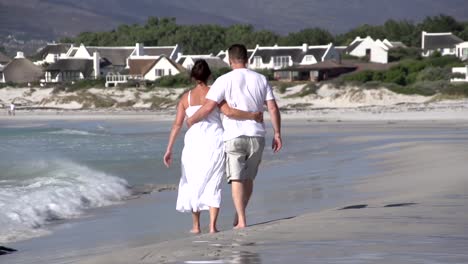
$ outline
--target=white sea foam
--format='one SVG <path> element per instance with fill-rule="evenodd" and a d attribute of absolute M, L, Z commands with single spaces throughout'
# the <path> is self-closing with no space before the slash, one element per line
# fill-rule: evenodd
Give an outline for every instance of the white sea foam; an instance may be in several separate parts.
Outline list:
<path fill-rule="evenodd" d="M 15 241 L 47 233 L 43 226 L 53 220 L 74 218 L 82 215 L 84 209 L 109 205 L 121 200 L 129 195 L 129 190 L 127 182 L 120 178 L 106 174 L 72 162 L 63 160 L 28 162 L 24 167 L 26 172 L 36 169 L 39 174 L 34 178 L 14 183 L 0 184 L 0 243 Z"/>
<path fill-rule="evenodd" d="M 47 132 L 49 134 L 68 135 L 74 135 L 91 136 L 96 136 L 100 134 L 92 133 L 87 131 L 70 129 L 60 129 L 62 130 Z"/>

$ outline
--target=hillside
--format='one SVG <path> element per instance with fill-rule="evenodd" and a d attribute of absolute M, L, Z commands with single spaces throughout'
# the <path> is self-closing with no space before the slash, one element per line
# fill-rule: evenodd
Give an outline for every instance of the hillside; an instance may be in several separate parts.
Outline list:
<path fill-rule="evenodd" d="M 356 1 L 340 0 L 321 1 L 317 0 L 292 0 L 288 1 L 278 0 L 243 0 L 233 1 L 201 0 L 197 1 L 141 0 L 128 1 L 124 0 L 102 0 L 98 1 L 86 0 L 79 1 L 71 0 L 24 0 L 20 1 L 0 0 L 0 36 L 10 34 L 23 34 L 29 37 L 39 37 L 52 39 L 61 36 L 71 36 L 83 31 L 91 31 L 108 30 L 121 24 L 138 23 L 144 22 L 148 16 L 171 17 L 176 17 L 178 22 L 185 24 L 192 24 L 209 23 L 227 25 L 235 23 L 249 23 L 260 29 L 267 29 L 282 33 L 292 32 L 308 27 L 321 27 L 338 34 L 363 23 L 374 24 L 379 24 L 390 18 L 401 19 L 419 20 L 426 16 L 443 13 L 454 17 L 460 20 L 468 20 L 468 7 L 465 0 L 442 1 L 438 0 L 395 0 L 391 1 L 377 0 L 360 0 Z"/>

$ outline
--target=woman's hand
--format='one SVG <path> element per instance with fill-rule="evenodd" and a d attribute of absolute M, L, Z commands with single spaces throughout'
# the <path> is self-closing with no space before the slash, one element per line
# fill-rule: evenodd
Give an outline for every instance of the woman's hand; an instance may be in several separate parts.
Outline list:
<path fill-rule="evenodd" d="M 263 123 L 264 119 L 263 118 L 263 112 L 254 112 L 254 120 L 259 123 Z"/>
<path fill-rule="evenodd" d="M 168 151 L 166 151 L 166 152 L 163 159 L 164 163 L 168 169 L 171 166 L 172 162 L 172 152 Z"/>

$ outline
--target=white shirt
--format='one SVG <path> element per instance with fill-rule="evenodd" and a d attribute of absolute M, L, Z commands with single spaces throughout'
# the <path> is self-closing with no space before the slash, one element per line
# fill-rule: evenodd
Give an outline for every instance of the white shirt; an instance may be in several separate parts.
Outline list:
<path fill-rule="evenodd" d="M 211 87 L 206 97 L 208 99 L 220 103 L 225 100 L 230 107 L 249 112 L 256 112 L 264 110 L 265 101 L 271 100 L 275 99 L 272 89 L 263 75 L 245 68 L 240 68 L 232 71 L 219 77 Z M 236 120 L 224 117 L 223 121 L 224 131 L 223 139 L 226 141 L 241 136 L 264 137 L 266 132 L 264 123 L 259 123 L 253 120 Z"/>
<path fill-rule="evenodd" d="M 11 111 L 15 110 L 15 105 L 14 104 L 10 104 L 10 110 L 13 110 Z"/>

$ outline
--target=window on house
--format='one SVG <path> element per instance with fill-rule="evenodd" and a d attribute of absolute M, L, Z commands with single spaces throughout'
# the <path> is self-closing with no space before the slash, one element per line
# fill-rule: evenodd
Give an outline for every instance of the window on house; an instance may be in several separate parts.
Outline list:
<path fill-rule="evenodd" d="M 289 66 L 290 59 L 289 56 L 276 56 L 278 57 L 274 57 L 274 67 L 284 67 Z"/>
<path fill-rule="evenodd" d="M 462 56 L 468 56 L 468 48 L 463 48 L 462 51 Z"/>
<path fill-rule="evenodd" d="M 172 76 L 170 75 L 172 75 L 172 70 L 170 69 L 168 69 L 168 75 Z"/>
<path fill-rule="evenodd" d="M 162 76 L 164 76 L 164 69 L 155 69 L 155 75 L 159 77 Z"/>
<path fill-rule="evenodd" d="M 313 62 L 314 61 L 314 57 L 311 55 L 306 55 L 305 58 L 305 62 Z"/>
<path fill-rule="evenodd" d="M 254 64 L 256 68 L 261 67 L 262 59 L 260 56 L 255 56 L 254 59 Z"/>
<path fill-rule="evenodd" d="M 67 71 L 62 73 L 62 77 L 63 81 L 73 81 L 80 80 L 81 78 L 80 72 L 74 71 Z"/>

